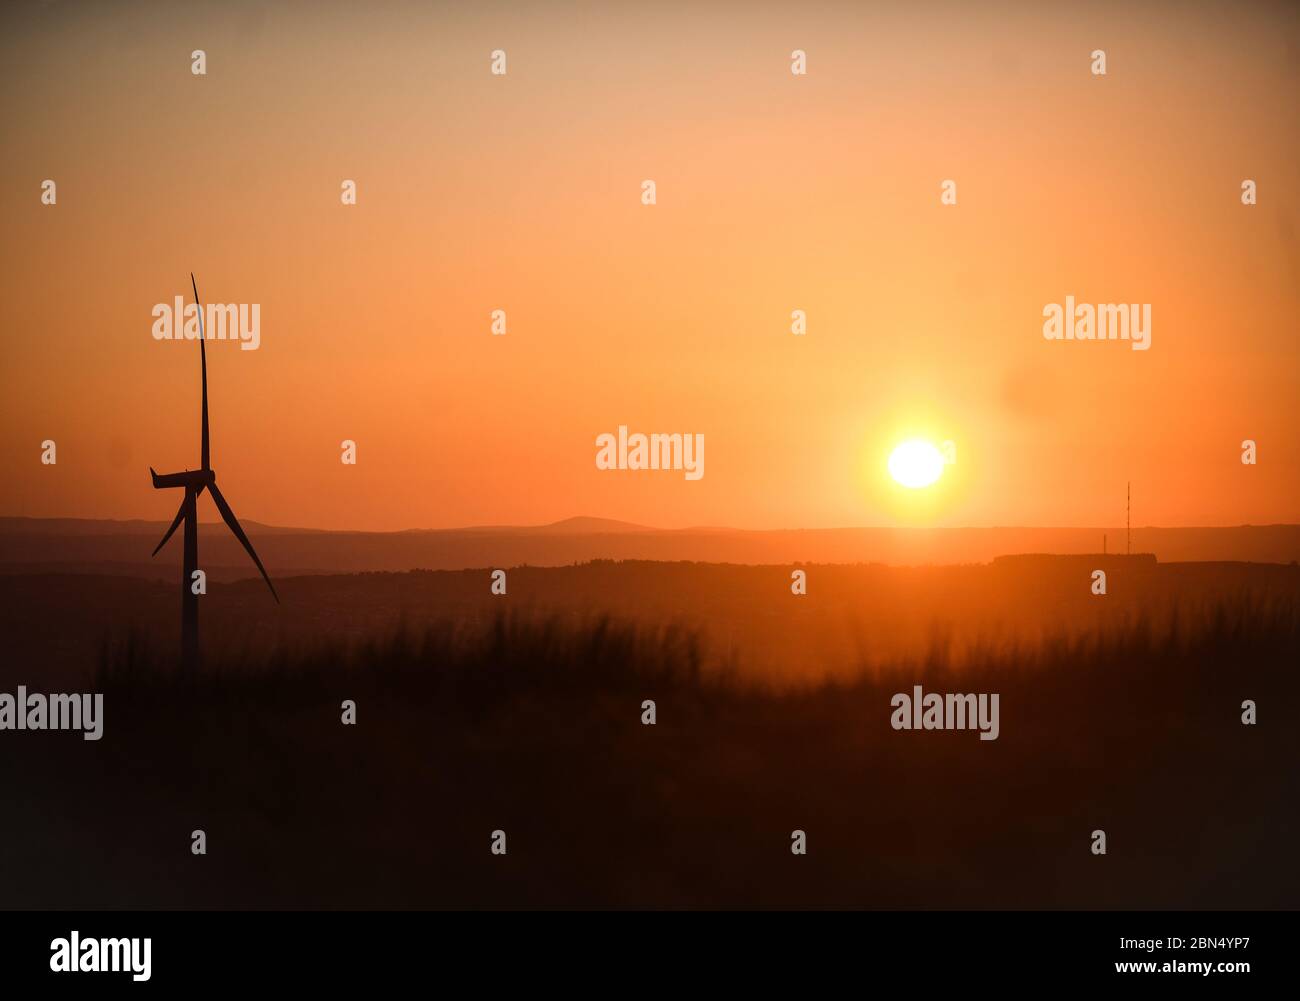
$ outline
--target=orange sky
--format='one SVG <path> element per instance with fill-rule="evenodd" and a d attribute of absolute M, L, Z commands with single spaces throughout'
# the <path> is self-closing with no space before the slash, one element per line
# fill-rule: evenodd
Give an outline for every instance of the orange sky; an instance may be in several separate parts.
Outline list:
<path fill-rule="evenodd" d="M 191 269 L 207 301 L 261 303 L 261 349 L 209 344 L 213 466 L 240 519 L 315 527 L 377 529 L 544 522 L 582 513 L 666 526 L 815 527 L 919 522 L 952 525 L 1117 525 L 1124 520 L 1124 481 L 1134 481 L 1134 523 L 1176 525 L 1300 522 L 1300 266 L 1295 95 L 1300 92 L 1300 18 L 1284 5 L 1053 8 L 907 4 L 873 10 L 849 4 L 284 5 L 49 5 L 0 12 L 0 209 L 4 222 L 0 309 L 0 514 L 167 519 L 180 498 L 150 488 L 148 466 L 165 472 L 198 464 L 198 346 L 152 339 L 152 306 L 187 292 Z M 1043 340 L 1042 307 L 1070 295 L 1079 301 L 1152 303 L 1152 347 Z M 706 435 L 706 475 L 597 470 L 595 437 L 620 426 Z M 959 459 L 938 487 L 907 496 L 883 478 L 888 447 L 913 434 L 955 441 Z M 958 206 L 940 206 L 939 183 L 957 180 Z M 1259 441 L 1259 465 L 1240 464 L 1242 439 Z M 340 205 L 342 179 L 358 181 L 358 206 Z M 490 312 L 507 310 L 509 334 L 490 336 Z M 808 76 L 789 73 L 793 48 L 808 51 Z M 807 310 L 808 335 L 790 334 L 790 310 Z M 506 49 L 509 74 L 490 75 L 489 53 Z M 1259 205 L 1240 204 L 1242 179 L 1258 182 Z M 1107 50 L 1107 76 L 1088 72 L 1093 48 Z M 58 442 L 58 466 L 40 464 L 40 442 Z M 58 205 L 39 203 L 43 179 L 57 180 Z M 358 442 L 356 467 L 339 462 L 342 439 Z M 193 48 L 206 49 L 208 75 L 190 74 Z M 656 180 L 658 205 L 640 205 L 640 183 Z"/>

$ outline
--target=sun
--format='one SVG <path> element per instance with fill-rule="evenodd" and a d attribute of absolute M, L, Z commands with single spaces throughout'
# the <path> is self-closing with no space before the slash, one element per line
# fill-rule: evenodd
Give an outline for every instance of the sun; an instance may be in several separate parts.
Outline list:
<path fill-rule="evenodd" d="M 890 474 L 896 482 L 905 487 L 916 489 L 928 486 L 936 482 L 943 473 L 945 462 L 941 451 L 931 442 L 914 438 L 896 445 L 888 460 L 888 467 Z"/>

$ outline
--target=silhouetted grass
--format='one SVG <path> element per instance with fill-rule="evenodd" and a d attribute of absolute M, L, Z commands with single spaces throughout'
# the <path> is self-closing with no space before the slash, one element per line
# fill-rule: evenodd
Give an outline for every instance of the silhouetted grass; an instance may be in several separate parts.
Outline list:
<path fill-rule="evenodd" d="M 15 804 L 42 803 L 17 829 L 25 869 L 7 882 L 16 906 L 403 906 L 1278 907 L 1294 905 L 1300 882 L 1292 847 L 1300 816 L 1291 788 L 1300 745 L 1292 721 L 1299 693 L 1300 621 L 1290 603 L 1244 598 L 1033 644 L 966 643 L 961 657 L 927 656 L 864 669 L 848 681 L 761 687 L 681 627 L 646 628 L 611 619 L 519 616 L 409 628 L 343 647 L 242 648 L 238 637 L 213 638 L 203 670 L 189 675 L 134 635 L 105 646 L 98 680 L 106 705 L 105 738 L 96 744 L 50 738 L 26 768 L 1 774 Z M 928 692 L 999 693 L 1001 736 L 985 743 L 972 731 L 896 731 L 889 726 L 891 696 L 917 683 Z M 94 851 L 67 859 L 68 830 L 93 832 Z M 509 855 L 490 855 L 489 834 L 499 828 L 510 834 Z M 207 831 L 209 856 L 189 855 L 189 833 Z M 790 832 L 807 831 L 809 855 L 791 856 Z M 1089 852 L 1094 829 L 1107 830 L 1109 855 Z M 1241 702 L 1257 702 L 1259 724 L 1243 726 Z M 356 726 L 339 722 L 344 699 L 357 705 Z M 656 701 L 657 723 L 642 725 L 644 700 Z"/>
<path fill-rule="evenodd" d="M 218 638 L 197 672 L 187 671 L 135 629 L 117 641 L 105 639 L 96 678 L 98 690 L 179 695 L 253 694 L 260 700 L 300 700 L 345 681 L 368 690 L 399 690 L 410 697 L 467 698 L 477 707 L 538 694 L 641 691 L 646 686 L 741 696 L 816 697 L 817 693 L 878 684 L 902 677 L 943 675 L 956 681 L 1028 679 L 1038 686 L 1073 685 L 1079 672 L 1122 670 L 1133 685 L 1151 684 L 1167 668 L 1186 678 L 1193 672 L 1208 682 L 1238 677 L 1243 663 L 1297 663 L 1289 655 L 1300 652 L 1300 608 L 1282 599 L 1245 595 L 1236 600 L 1174 606 L 1156 616 L 1135 616 L 1102 632 L 1062 632 L 1038 642 L 957 637 L 941 625 L 925 654 L 881 664 L 867 662 L 850 679 L 800 681 L 800 673 L 752 678 L 731 656 L 715 653 L 699 631 L 676 623 L 655 628 L 602 615 L 584 618 L 505 612 L 485 622 L 446 621 L 414 627 L 404 621 L 395 629 L 360 641 L 252 649 L 229 638 Z"/>
<path fill-rule="evenodd" d="M 621 690 L 650 683 L 660 688 L 700 688 L 738 679 L 730 663 L 714 662 L 706 677 L 704 643 L 696 631 L 672 624 L 654 629 L 601 615 L 575 621 L 568 617 L 503 613 L 484 624 L 449 621 L 414 628 L 405 623 L 382 635 L 338 646 L 324 643 L 259 651 L 219 640 L 216 652 L 208 652 L 198 671 L 188 671 L 133 631 L 121 641 L 104 643 L 96 679 L 100 691 L 210 696 L 240 693 L 268 701 L 298 701 L 345 682 L 367 690 L 400 691 L 409 697 L 467 698 L 476 706 L 534 694 Z"/>

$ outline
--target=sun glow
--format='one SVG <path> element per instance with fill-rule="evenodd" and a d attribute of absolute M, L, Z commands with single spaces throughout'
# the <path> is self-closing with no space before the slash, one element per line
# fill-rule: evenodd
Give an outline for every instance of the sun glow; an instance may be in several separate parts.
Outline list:
<path fill-rule="evenodd" d="M 935 483 L 943 473 L 944 465 L 944 457 L 935 445 L 925 440 L 916 439 L 903 442 L 896 446 L 888 460 L 888 469 L 894 480 L 902 486 L 914 489 L 925 487 Z"/>

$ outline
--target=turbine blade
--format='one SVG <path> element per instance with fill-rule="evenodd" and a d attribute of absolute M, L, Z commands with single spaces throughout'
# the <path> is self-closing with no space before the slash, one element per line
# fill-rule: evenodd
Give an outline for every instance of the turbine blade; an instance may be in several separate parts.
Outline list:
<path fill-rule="evenodd" d="M 210 483 L 208 488 L 225 522 L 232 532 L 242 544 L 254 562 L 261 573 L 277 603 L 279 603 L 278 595 L 252 545 L 239 524 L 233 512 L 214 483 Z"/>
<path fill-rule="evenodd" d="M 160 542 L 151 555 L 154 556 L 164 547 L 181 523 L 183 519 L 185 508 L 185 504 L 183 500 L 173 521 Z"/>
<path fill-rule="evenodd" d="M 203 308 L 198 295 L 196 283 L 193 273 L 191 273 L 192 285 L 194 292 L 195 302 L 198 309 L 201 335 L 200 340 L 201 356 L 202 394 L 201 440 L 201 470 L 210 470 L 208 403 L 206 368 L 205 331 L 203 321 Z"/>

